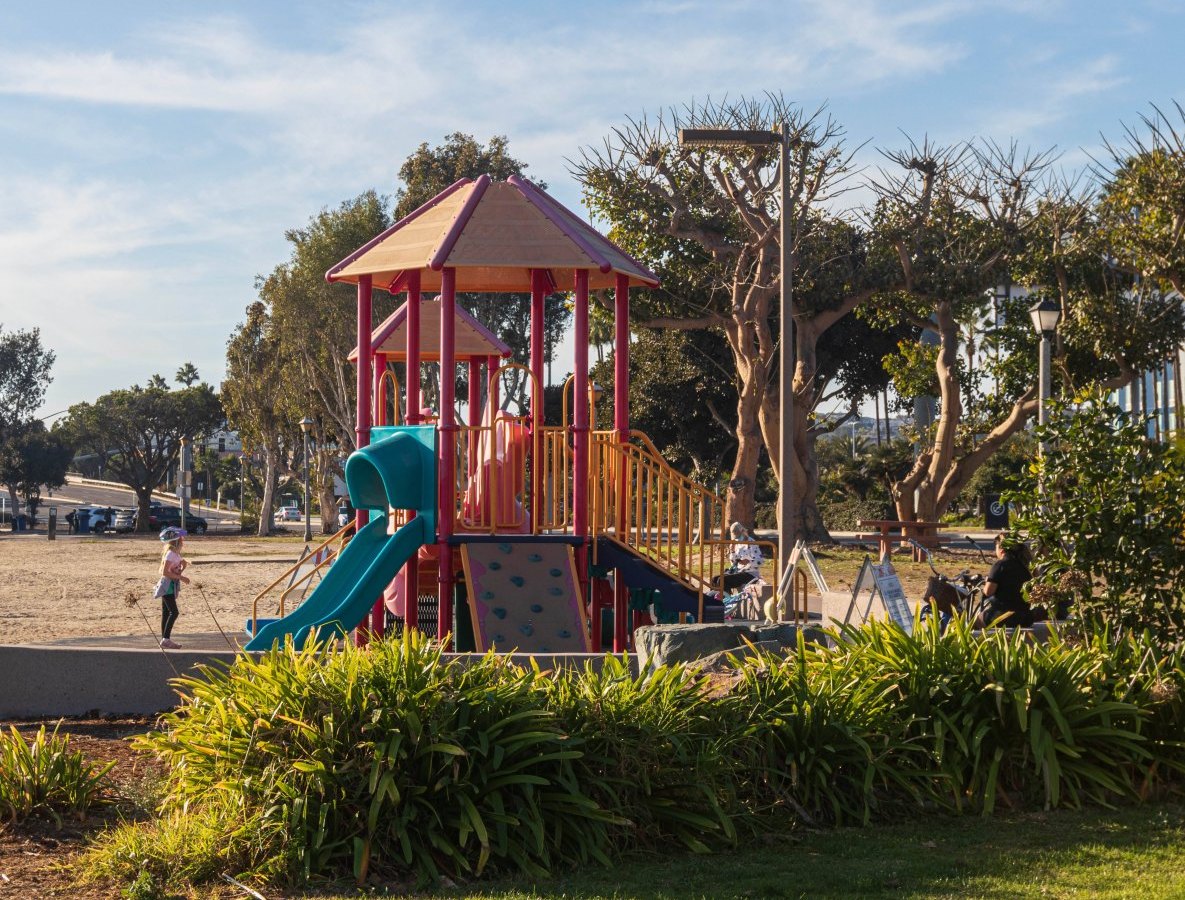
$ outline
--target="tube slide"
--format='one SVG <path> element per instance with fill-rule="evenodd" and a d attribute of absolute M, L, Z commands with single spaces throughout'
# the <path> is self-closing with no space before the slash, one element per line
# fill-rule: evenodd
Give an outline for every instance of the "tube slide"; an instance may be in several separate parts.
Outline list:
<path fill-rule="evenodd" d="M 250 651 L 266 650 L 291 635 L 298 646 L 303 646 L 315 628 L 319 640 L 343 636 L 360 624 L 392 579 L 420 546 L 435 540 L 436 507 L 435 429 L 430 426 L 404 427 L 391 436 L 353 453 L 347 461 L 345 475 L 353 507 L 381 511 L 344 548 L 319 584 L 291 614 L 262 627 L 245 648 Z M 415 509 L 417 516 L 389 536 L 387 532 L 387 509 Z"/>

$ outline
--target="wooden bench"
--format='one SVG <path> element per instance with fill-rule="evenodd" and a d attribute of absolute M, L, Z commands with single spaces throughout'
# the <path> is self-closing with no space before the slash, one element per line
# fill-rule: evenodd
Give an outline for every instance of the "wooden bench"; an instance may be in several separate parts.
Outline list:
<path fill-rule="evenodd" d="M 947 526 L 939 522 L 888 520 L 858 520 L 857 525 L 862 528 L 876 529 L 876 534 L 856 534 L 857 539 L 863 540 L 876 539 L 878 543 L 879 554 L 882 559 L 891 554 L 893 543 L 910 547 L 914 562 L 922 562 L 922 553 L 907 542 L 912 540 L 926 548 L 935 549 L 945 542 L 938 530 Z"/>

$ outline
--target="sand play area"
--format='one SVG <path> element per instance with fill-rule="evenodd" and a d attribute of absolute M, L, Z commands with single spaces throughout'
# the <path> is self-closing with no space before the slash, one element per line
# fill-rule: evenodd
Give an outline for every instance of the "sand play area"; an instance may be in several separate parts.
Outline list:
<path fill-rule="evenodd" d="M 51 542 L 44 535 L 16 536 L 0 535 L 0 644 L 26 644 L 81 637 L 148 635 L 141 609 L 154 628 L 159 628 L 160 604 L 153 598 L 161 547 L 155 536 L 67 536 Z M 191 536 L 186 542 L 185 555 L 192 563 L 189 573 L 193 584 L 182 591 L 177 633 L 217 633 L 214 618 L 226 633 L 241 637 L 255 596 L 295 563 L 305 545 L 298 534 L 263 539 L 224 535 Z M 849 590 L 865 550 L 832 548 L 819 554 L 821 567 L 838 596 Z M 894 560 L 911 603 L 919 596 L 928 571 L 900 556 Z M 943 568 L 953 571 L 964 566 L 984 570 L 968 553 L 946 560 Z M 825 605 L 825 616 L 842 618 L 847 604 L 841 595 Z M 260 615 L 273 615 L 275 610 L 260 606 Z M 127 604 L 129 593 L 137 597 L 138 605 Z"/>
<path fill-rule="evenodd" d="M 69 637 L 143 635 L 148 631 L 139 610 L 125 601 L 131 592 L 154 627 L 159 628 L 160 603 L 152 598 L 162 546 L 154 536 L 61 537 L 52 543 L 44 535 L 16 536 L 0 535 L 0 644 L 29 644 Z M 189 537 L 184 552 L 192 564 L 188 572 L 193 583 L 181 593 L 178 633 L 217 631 L 201 595 L 203 591 L 220 626 L 230 634 L 241 634 L 255 595 L 283 573 L 299 556 L 305 544 L 297 537 L 245 538 L 214 535 Z"/>

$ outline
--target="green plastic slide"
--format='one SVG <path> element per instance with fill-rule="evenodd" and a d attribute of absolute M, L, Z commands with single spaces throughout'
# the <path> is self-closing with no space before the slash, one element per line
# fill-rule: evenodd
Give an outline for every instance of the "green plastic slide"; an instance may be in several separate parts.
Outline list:
<path fill-rule="evenodd" d="M 318 641 L 343 636 L 361 624 L 384 589 L 419 547 L 435 539 L 436 508 L 435 429 L 429 426 L 399 428 L 394 434 L 352 454 L 346 463 L 346 481 L 353 507 L 380 512 L 353 538 L 329 568 L 325 576 L 300 606 L 284 618 L 265 624 L 246 646 L 249 651 L 266 650 L 291 635 L 297 646 L 303 646 L 316 629 Z M 391 535 L 387 534 L 386 508 L 415 510 L 418 515 Z"/>

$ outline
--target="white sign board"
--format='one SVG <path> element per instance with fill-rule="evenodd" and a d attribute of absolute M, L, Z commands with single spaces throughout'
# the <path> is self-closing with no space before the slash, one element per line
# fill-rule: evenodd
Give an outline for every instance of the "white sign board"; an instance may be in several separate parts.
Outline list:
<path fill-rule="evenodd" d="M 908 634 L 912 634 L 913 616 L 898 576 L 890 563 L 886 562 L 870 564 L 872 574 L 886 610 L 891 618 Z"/>
<path fill-rule="evenodd" d="M 845 626 L 849 623 L 857 609 L 862 593 L 868 591 L 867 603 L 863 612 L 860 623 L 866 622 L 870 616 L 873 604 L 879 597 L 889 617 L 901 627 L 907 634 L 912 634 L 913 616 L 898 576 L 890 562 L 873 563 L 867 555 L 854 584 L 850 603 L 844 619 Z"/>

